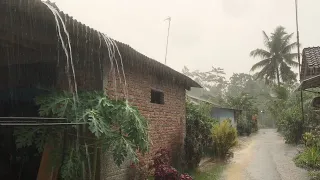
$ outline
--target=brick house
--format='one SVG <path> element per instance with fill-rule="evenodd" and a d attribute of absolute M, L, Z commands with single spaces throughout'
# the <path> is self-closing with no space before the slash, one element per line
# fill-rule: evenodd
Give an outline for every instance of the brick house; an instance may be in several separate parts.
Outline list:
<path fill-rule="evenodd" d="M 11 110 L 23 107 L 35 108 L 31 101 L 37 94 L 35 89 L 44 88 L 52 88 L 62 90 L 69 90 L 70 86 L 67 79 L 65 55 L 56 30 L 56 21 L 50 10 L 39 0 L 1 0 L 0 5 L 0 94 L 2 110 L 10 104 Z M 201 87 L 196 82 L 189 78 L 165 65 L 143 55 L 127 45 L 116 41 L 118 47 L 123 60 L 123 66 L 126 77 L 130 104 L 137 106 L 142 115 L 149 120 L 149 132 L 152 143 L 150 151 L 144 158 L 149 159 L 151 154 L 161 147 L 170 147 L 175 144 L 182 144 L 185 134 L 185 105 L 186 91 L 193 87 Z M 69 32 L 73 58 L 75 63 L 75 74 L 78 90 L 106 90 L 108 96 L 122 98 L 123 94 L 120 84 L 114 86 L 107 54 L 107 46 L 101 39 L 101 33 L 79 22 L 68 15 L 58 10 Z M 114 168 L 107 154 L 101 154 L 100 179 L 123 179 L 125 174 L 125 164 L 122 169 Z M 34 114 L 28 114 L 21 110 L 21 116 L 34 116 Z M 1 112 L 0 116 L 11 116 L 12 114 Z M 23 99 L 21 94 L 28 98 Z M 54 4 L 50 4 L 56 8 Z"/>

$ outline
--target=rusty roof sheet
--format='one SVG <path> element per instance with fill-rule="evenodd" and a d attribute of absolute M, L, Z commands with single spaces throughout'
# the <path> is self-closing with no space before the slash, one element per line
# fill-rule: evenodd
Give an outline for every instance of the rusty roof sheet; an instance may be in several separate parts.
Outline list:
<path fill-rule="evenodd" d="M 304 58 L 305 58 L 304 60 L 306 61 L 309 68 L 320 68 L 320 47 L 308 47 L 310 48 L 305 48 L 303 51 Z"/>

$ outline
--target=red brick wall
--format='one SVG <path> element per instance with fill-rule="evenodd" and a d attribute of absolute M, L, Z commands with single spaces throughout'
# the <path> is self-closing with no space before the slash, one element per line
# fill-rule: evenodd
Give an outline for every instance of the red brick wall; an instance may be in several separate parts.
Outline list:
<path fill-rule="evenodd" d="M 126 75 L 127 85 L 129 97 L 129 101 L 132 105 L 137 106 L 141 114 L 148 120 L 149 124 L 149 132 L 152 143 L 150 151 L 152 154 L 161 147 L 170 147 L 176 141 L 181 141 L 181 135 L 184 126 L 185 120 L 185 88 L 171 83 L 167 80 L 161 80 L 151 75 L 146 75 L 136 70 L 130 69 L 125 69 Z M 157 104 L 151 103 L 151 88 L 159 89 L 164 92 L 164 104 Z M 115 93 L 113 86 L 112 79 L 109 75 L 108 82 L 107 93 L 112 96 L 114 96 L 119 92 L 118 97 L 122 97 L 122 86 L 118 87 Z"/>
<path fill-rule="evenodd" d="M 129 101 L 132 105 L 137 106 L 140 112 L 149 122 L 149 133 L 151 142 L 150 147 L 150 152 L 142 158 L 148 161 L 158 149 L 162 147 L 171 149 L 172 145 L 182 144 L 184 139 L 185 131 L 185 90 L 183 86 L 176 85 L 170 82 L 170 80 L 163 79 L 147 74 L 143 73 L 143 70 L 136 70 L 132 68 L 125 67 L 125 71 L 128 91 Z M 108 96 L 114 97 L 123 98 L 123 88 L 117 80 L 118 86 L 116 92 L 115 90 L 112 76 L 109 72 L 107 77 L 104 78 L 104 84 L 108 86 L 106 88 Z M 159 89 L 164 92 L 164 104 L 155 104 L 150 102 L 151 98 L 151 88 Z M 117 173 L 113 173 L 113 179 L 123 179 L 121 178 L 116 178 Z M 124 166 L 119 172 L 119 173 L 123 172 Z M 105 165 L 101 165 L 102 168 L 106 167 Z M 102 173 L 104 174 L 104 170 L 102 169 Z M 102 179 L 108 179 L 107 177 Z M 110 174 L 110 172 L 106 174 Z"/>

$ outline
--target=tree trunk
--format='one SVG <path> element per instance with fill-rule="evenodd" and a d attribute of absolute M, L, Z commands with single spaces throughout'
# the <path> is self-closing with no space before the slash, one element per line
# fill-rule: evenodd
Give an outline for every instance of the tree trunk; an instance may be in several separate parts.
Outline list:
<path fill-rule="evenodd" d="M 277 74 L 277 83 L 279 87 L 280 85 L 280 81 L 279 68 L 277 66 L 276 76 Z"/>
<path fill-rule="evenodd" d="M 37 180 L 57 180 L 58 178 L 59 168 L 55 167 L 54 166 L 51 158 L 52 158 L 54 147 L 53 145 L 47 144 L 46 144 L 43 151 L 40 166 L 38 172 Z"/>

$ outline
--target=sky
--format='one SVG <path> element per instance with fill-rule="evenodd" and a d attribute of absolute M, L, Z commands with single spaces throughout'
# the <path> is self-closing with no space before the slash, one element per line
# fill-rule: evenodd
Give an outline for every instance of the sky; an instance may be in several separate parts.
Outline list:
<path fill-rule="evenodd" d="M 185 65 L 191 70 L 209 71 L 212 66 L 223 68 L 229 77 L 234 73 L 249 73 L 251 66 L 260 60 L 249 56 L 250 51 L 259 48 L 263 48 L 263 41 L 262 30 L 269 34 L 279 25 L 284 26 L 289 33 L 296 32 L 295 19 L 295 4 L 293 0 L 175 0 L 89 0 L 53 0 L 61 10 L 89 26 L 100 31 L 117 40 L 127 44 L 143 54 L 164 64 L 168 21 L 164 21 L 169 15 L 172 19 L 170 31 L 167 61 L 167 65 L 180 72 Z M 320 0 L 299 0 L 299 18 L 300 42 L 303 47 L 320 46 Z"/>

